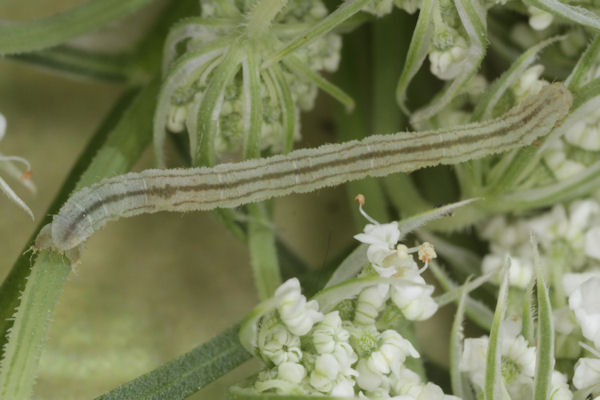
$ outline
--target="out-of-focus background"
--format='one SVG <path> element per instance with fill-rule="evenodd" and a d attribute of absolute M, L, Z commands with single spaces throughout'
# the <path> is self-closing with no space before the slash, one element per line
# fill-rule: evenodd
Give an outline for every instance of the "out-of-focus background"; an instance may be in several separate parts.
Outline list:
<path fill-rule="evenodd" d="M 198 212 L 185 214 L 163 213 L 132 218 L 109 224 L 88 241 L 81 263 L 71 275 L 53 319 L 34 398 L 49 400 L 91 399 L 197 346 L 239 321 L 257 302 L 245 247 L 222 227 L 211 214 Z M 7 135 L 0 145 L 2 153 L 23 156 L 31 162 L 38 191 L 34 197 L 16 182 L 9 182 L 30 206 L 37 218 L 42 216 L 79 153 L 123 90 L 122 86 L 89 82 L 56 75 L 10 59 L 0 59 L 0 110 L 8 121 Z M 313 268 L 318 268 L 350 244 L 355 233 L 350 213 L 348 195 L 342 187 L 277 199 L 275 207 L 275 228 L 293 251 Z M 0 195 L 0 279 L 4 279 L 35 226 L 28 216 Z M 127 45 L 125 38 L 134 41 L 146 22 L 160 11 L 161 0 L 154 7 L 109 30 L 78 40 L 81 44 L 113 49 Z M 0 3 L 0 19 L 16 21 L 42 17 L 83 2 L 74 0 L 5 0 Z M 327 127 L 329 119 L 328 102 L 321 96 L 316 111 L 303 117 L 303 146 L 310 146 L 335 139 Z M 223 399 L 225 387 L 255 372 L 259 363 L 249 362 L 228 376 L 212 384 L 192 398 Z M 427 340 L 435 331 L 424 326 L 420 330 L 422 339 L 442 346 L 432 351 L 444 360 L 444 342 Z M 135 169 L 152 168 L 153 158 L 149 149 Z"/>

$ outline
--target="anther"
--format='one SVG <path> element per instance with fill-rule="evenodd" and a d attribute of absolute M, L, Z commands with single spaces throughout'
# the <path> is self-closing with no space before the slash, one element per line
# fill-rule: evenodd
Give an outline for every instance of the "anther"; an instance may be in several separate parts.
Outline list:
<path fill-rule="evenodd" d="M 359 204 L 359 210 L 362 215 L 370 222 L 376 225 L 380 225 L 379 222 L 378 222 L 371 217 L 364 211 L 363 207 L 365 203 L 365 198 L 363 194 L 358 194 L 354 199 L 355 202 Z"/>

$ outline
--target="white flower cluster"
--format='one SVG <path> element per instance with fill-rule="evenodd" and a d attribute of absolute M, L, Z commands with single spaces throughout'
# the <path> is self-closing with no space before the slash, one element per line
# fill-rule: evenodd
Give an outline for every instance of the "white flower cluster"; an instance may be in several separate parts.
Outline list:
<path fill-rule="evenodd" d="M 570 361 L 574 364 L 572 384 L 576 390 L 589 390 L 595 397 L 600 395 L 600 295 L 600 204 L 592 198 L 573 202 L 567 207 L 558 204 L 550 211 L 535 217 L 521 219 L 508 223 L 506 217 L 496 217 L 488 222 L 481 232 L 490 242 L 491 253 L 484 258 L 483 270 L 490 270 L 498 267 L 507 252 L 514 258 L 510 271 L 510 283 L 521 288 L 527 287 L 534 275 L 532 250 L 528 243 L 529 232 L 533 232 L 539 241 L 541 260 L 551 284 L 551 295 L 554 305 L 553 316 L 556 339 L 555 357 Z M 511 386 L 509 377 L 504 375 L 509 393 L 526 393 L 525 382 L 529 388 L 535 363 L 535 350 L 527 345 L 522 336 L 515 336 L 514 332 L 504 334 L 503 339 L 509 341 L 509 347 L 515 350 L 514 355 L 527 356 L 527 363 L 505 354 L 503 345 L 503 354 L 519 372 L 519 379 L 513 381 L 522 387 Z M 464 370 L 468 372 L 475 386 L 480 385 L 482 377 L 476 373 L 481 370 L 472 359 L 472 355 L 487 347 L 487 338 L 465 340 Z M 555 371 L 552 377 L 552 399 L 572 399 L 566 377 Z M 578 344 L 582 341 L 582 348 L 587 350 L 586 356 L 582 356 Z M 508 371 L 503 358 L 503 375 Z"/>
<path fill-rule="evenodd" d="M 599 265 L 600 257 L 600 204 L 591 199 L 572 202 L 567 208 L 561 204 L 554 206 L 552 210 L 532 218 L 522 218 L 511 221 L 505 216 L 498 216 L 491 219 L 480 228 L 480 235 L 490 243 L 490 253 L 483 258 L 482 269 L 484 273 L 499 269 L 503 264 L 507 255 L 511 256 L 509 274 L 510 284 L 515 287 L 526 288 L 533 278 L 533 253 L 529 238 L 532 231 L 541 245 L 540 254 L 544 263 L 551 265 L 564 264 L 568 262 L 570 269 L 579 270 Z M 551 273 L 559 273 L 557 268 L 552 269 Z"/>
<path fill-rule="evenodd" d="M 512 400 L 528 400 L 533 398 L 534 381 L 536 361 L 536 348 L 529 345 L 525 338 L 520 334 L 521 328 L 520 323 L 512 319 L 507 319 L 502 322 L 500 337 L 501 371 L 503 382 Z M 485 384 L 487 354 L 490 339 L 486 336 L 478 338 L 465 339 L 463 352 L 459 368 L 467 375 L 475 390 L 478 398 L 483 398 L 483 392 Z M 557 371 L 553 371 L 551 379 L 550 398 L 554 400 L 569 400 L 573 397 L 565 376 Z"/>
<path fill-rule="evenodd" d="M 381 224 L 374 222 L 365 227 L 364 232 L 355 236 L 359 241 L 369 244 L 367 255 L 370 264 L 361 272 L 360 277 L 381 277 L 394 283 L 377 283 L 364 287 L 353 301 L 341 299 L 335 310 L 325 313 L 320 311 L 316 300 L 309 301 L 301 294 L 299 281 L 293 278 L 281 285 L 275 293 L 276 311 L 264 317 L 258 327 L 257 353 L 269 367 L 258 375 L 253 388 L 262 393 L 321 395 L 375 399 L 430 400 L 449 400 L 457 397 L 445 395 L 437 385 L 425 382 L 404 364 L 408 357 L 419 358 L 419 354 L 410 342 L 393 329 L 378 329 L 376 324 L 381 313 L 388 307 L 397 307 L 407 320 L 423 320 L 432 316 L 438 308 L 431 295 L 434 287 L 426 284 L 412 255 L 416 253 L 425 266 L 436 256 L 433 246 L 427 242 L 411 250 L 398 242 L 400 235 L 397 223 Z"/>
<path fill-rule="evenodd" d="M 21 181 L 26 188 L 35 193 L 35 187 L 30 179 L 31 175 L 31 167 L 28 161 L 21 157 L 15 156 L 7 156 L 0 153 L 0 170 L 12 178 Z M 28 213 L 33 220 L 33 213 L 23 200 L 16 194 L 4 180 L 0 176 L 0 192 L 4 193 L 8 198 Z M 4 138 L 7 124 L 6 119 L 3 114 L 0 113 L 0 141 Z M 21 164 L 25 166 L 25 171 L 23 172 L 16 164 Z"/>
<path fill-rule="evenodd" d="M 240 21 L 256 6 L 254 1 L 202 1 L 202 17 L 206 19 L 206 27 L 202 22 L 191 21 L 188 31 L 192 36 L 186 43 L 186 51 L 168 67 L 171 67 L 194 51 L 216 47 L 212 51 L 200 52 L 192 66 L 194 71 L 182 72 L 175 91 L 170 98 L 166 127 L 170 132 L 179 133 L 187 129 L 189 134 L 197 135 L 194 131 L 198 106 L 202 101 L 204 94 L 215 76 L 230 44 L 247 42 L 244 46 L 245 51 L 257 53 L 259 64 L 273 54 L 277 47 L 293 38 L 296 31 L 292 29 L 272 29 L 263 37 L 256 41 L 246 37 Z M 261 150 L 269 149 L 276 154 L 285 150 L 286 137 L 281 134 L 285 131 L 286 120 L 284 98 L 288 92 L 295 106 L 294 138 L 299 140 L 299 110 L 312 110 L 318 90 L 316 85 L 288 68 L 284 63 L 279 63 L 275 72 L 269 67 L 260 73 L 260 88 L 262 123 L 259 141 Z M 244 89 L 247 84 L 243 71 L 238 67 L 238 71 L 227 85 L 218 107 L 218 133 L 214 138 L 214 150 L 218 158 L 228 153 L 236 153 L 242 148 L 244 141 L 244 125 L 249 119 Z M 339 34 L 329 33 L 294 52 L 294 57 L 312 71 L 336 71 L 339 64 L 342 40 Z M 327 10 L 322 1 L 300 0 L 285 8 L 272 22 L 281 28 L 287 24 L 293 26 L 313 24 L 327 15 Z M 231 36 L 239 31 L 239 37 Z"/>
<path fill-rule="evenodd" d="M 391 12 L 394 6 L 398 7 L 411 14 L 421 7 L 422 0 L 372 0 L 366 7 L 365 5 L 364 11 L 371 13 L 379 17 L 381 17 Z"/>
<path fill-rule="evenodd" d="M 468 55 L 468 46 L 467 41 L 454 30 L 449 30 L 437 35 L 436 38 L 438 39 L 429 55 L 430 67 L 431 73 L 443 80 L 449 80 L 455 78 L 462 70 L 464 62 Z"/>
<path fill-rule="evenodd" d="M 593 345 L 582 345 L 592 357 L 579 357 L 575 365 L 572 383 L 577 390 L 591 390 L 590 394 L 600 397 L 600 268 L 595 267 L 580 273 L 571 273 L 563 275 L 563 289 L 568 298 L 568 307 L 556 310 L 555 315 L 556 330 L 564 335 L 579 338 L 579 333 Z"/>

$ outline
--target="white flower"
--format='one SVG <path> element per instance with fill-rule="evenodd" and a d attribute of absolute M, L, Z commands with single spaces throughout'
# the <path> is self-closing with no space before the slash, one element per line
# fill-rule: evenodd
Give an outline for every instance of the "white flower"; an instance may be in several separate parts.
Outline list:
<path fill-rule="evenodd" d="M 600 277 L 591 277 L 576 288 L 569 296 L 569 306 L 574 313 L 581 327 L 584 337 L 593 342 L 596 347 L 600 349 Z"/>
<path fill-rule="evenodd" d="M 516 257 L 510 257 L 509 276 L 509 283 L 511 286 L 518 287 L 523 289 L 527 288 L 532 279 L 534 274 L 533 270 L 533 266 L 531 263 Z M 482 273 L 487 274 L 498 270 L 498 273 L 494 275 L 493 279 L 495 283 L 499 284 L 501 280 L 501 267 L 504 265 L 505 257 L 498 254 L 487 254 L 482 261 Z"/>
<path fill-rule="evenodd" d="M 533 377 L 535 372 L 536 352 L 535 347 L 529 347 L 527 341 L 520 335 L 516 335 L 519 329 L 518 324 L 512 324 L 505 320 L 502 326 L 500 338 L 501 342 L 502 374 L 508 391 L 512 399 L 529 399 L 528 395 L 533 389 Z M 463 352 L 460 364 L 460 369 L 468 374 L 473 384 L 477 386 L 480 390 L 484 390 L 486 363 L 489 340 L 488 336 L 474 339 L 465 339 Z"/>
<path fill-rule="evenodd" d="M 570 126 L 564 136 L 566 142 L 585 150 L 590 151 L 596 151 L 600 150 L 600 111 L 597 110 L 588 114 Z"/>
<path fill-rule="evenodd" d="M 461 358 L 459 366 L 461 371 L 466 372 L 469 376 L 474 385 L 478 386 L 481 389 L 483 389 L 485 380 L 485 372 L 487 352 L 489 343 L 489 338 L 486 336 L 478 338 L 468 338 L 464 340 L 463 352 Z"/>
<path fill-rule="evenodd" d="M 389 296 L 389 285 L 385 284 L 379 284 L 362 290 L 362 291 L 358 297 L 355 312 L 354 322 L 358 325 L 369 326 L 374 324 L 379 313 L 385 306 L 385 304 Z"/>
<path fill-rule="evenodd" d="M 367 364 L 371 371 L 381 374 L 387 375 L 391 372 L 398 373 L 407 357 L 420 358 L 419 354 L 410 341 L 402 337 L 399 333 L 394 330 L 387 330 L 381 333 L 380 344 L 378 350 L 372 352 L 367 361 Z"/>
<path fill-rule="evenodd" d="M 394 222 L 386 224 L 367 224 L 362 233 L 355 235 L 354 238 L 359 241 L 370 245 L 367 252 L 367 257 L 371 263 L 378 265 L 382 264 L 385 258 L 393 254 L 395 246 L 400 237 L 400 232 L 398 228 L 398 223 L 394 221 Z"/>
<path fill-rule="evenodd" d="M 587 168 L 583 164 L 567 158 L 565 143 L 561 140 L 553 140 L 547 147 L 543 154 L 545 163 L 559 181 L 564 180 L 576 175 Z"/>
<path fill-rule="evenodd" d="M 600 261 L 600 226 L 596 226 L 586 232 L 585 237 L 585 254 L 589 257 L 593 258 Z"/>
<path fill-rule="evenodd" d="M 571 400 L 573 396 L 572 392 L 570 391 L 566 376 L 561 373 L 557 371 L 553 371 L 551 376 L 551 380 L 550 395 L 549 400 Z"/>
<path fill-rule="evenodd" d="M 274 318 L 265 320 L 259 331 L 258 338 L 258 348 L 262 357 L 266 360 L 278 365 L 284 362 L 297 362 L 302 359 L 302 354 L 300 338 L 290 332 L 280 323 Z"/>
<path fill-rule="evenodd" d="M 544 68 L 542 65 L 538 64 L 528 68 L 519 78 L 519 79 L 512 87 L 514 93 L 518 102 L 529 96 L 539 93 L 543 86 L 547 85 L 549 83 L 540 78 Z"/>
<path fill-rule="evenodd" d="M 596 384 L 600 383 L 600 359 L 590 358 L 580 358 L 575 366 L 575 370 L 573 378 L 573 385 L 578 389 L 583 389 Z"/>
<path fill-rule="evenodd" d="M 333 354 L 322 354 L 317 357 L 315 363 L 314 368 L 310 376 L 310 385 L 320 392 L 329 394 L 335 389 L 338 391 L 343 391 L 348 389 L 350 377 L 356 376 L 357 372 L 348 365 L 342 365 Z"/>
<path fill-rule="evenodd" d="M 314 300 L 307 302 L 305 297 L 301 293 L 300 284 L 297 278 L 292 278 L 282 284 L 275 292 L 275 296 L 279 301 L 277 308 L 281 319 L 289 330 L 295 335 L 302 336 L 308 333 L 312 328 L 315 323 L 323 320 L 323 314 L 318 311 L 318 303 Z"/>
<path fill-rule="evenodd" d="M 329 354 L 324 354 L 319 356 L 316 360 L 314 369 L 310 376 L 310 384 L 319 391 L 325 393 L 331 391 L 334 386 L 334 382 L 339 372 L 339 364 L 333 355 Z"/>
<path fill-rule="evenodd" d="M 367 359 L 360 359 L 355 368 L 358 374 L 356 378 L 357 385 L 362 389 L 368 391 L 374 391 L 379 388 L 385 386 L 389 385 L 389 381 L 386 376 L 378 372 L 372 370 L 369 366 Z"/>
<path fill-rule="evenodd" d="M 278 365 L 278 376 L 283 379 L 292 383 L 299 383 L 303 380 L 306 375 L 305 367 L 300 364 L 291 362 L 284 362 Z"/>
<path fill-rule="evenodd" d="M 335 357 L 343 371 L 347 370 L 357 361 L 358 357 L 349 343 L 350 333 L 342 327 L 342 321 L 337 310 L 327 314 L 322 321 L 315 325 L 312 335 L 313 343 L 318 354 L 323 354 L 330 353 Z"/>
<path fill-rule="evenodd" d="M 354 388 L 355 382 L 350 379 L 341 379 L 333 388 L 330 393 L 331 397 L 353 397 L 355 393 Z"/>
<path fill-rule="evenodd" d="M 452 45 L 444 48 L 434 49 L 429 53 L 430 67 L 431 73 L 443 80 L 449 80 L 455 78 L 462 70 L 463 65 L 468 55 L 468 46 L 466 40 L 456 32 L 452 40 Z"/>
<path fill-rule="evenodd" d="M 529 25 L 534 29 L 540 31 L 538 30 L 543 30 L 550 26 L 553 20 L 553 15 L 545 11 L 533 6 L 528 6 L 528 11 L 530 15 L 529 21 Z"/>
<path fill-rule="evenodd" d="M 572 317 L 572 314 L 569 308 L 567 306 L 552 310 L 553 316 L 553 325 L 556 332 L 566 335 L 568 335 L 577 327 Z"/>
<path fill-rule="evenodd" d="M 0 170 L 13 178 L 20 180 L 26 188 L 35 193 L 35 187 L 29 179 L 31 172 L 30 173 L 31 168 L 29 162 L 23 158 L 16 156 L 6 156 L 0 153 Z M 0 192 L 2 192 L 12 201 L 29 214 L 32 219 L 34 218 L 31 209 L 26 204 L 10 187 L 0 176 Z M 5 135 L 7 123 L 4 115 L 0 113 L 0 142 Z M 16 163 L 24 165 L 26 169 L 24 173 L 17 167 Z"/>
<path fill-rule="evenodd" d="M 431 296 L 435 288 L 431 285 L 427 285 L 421 276 L 415 276 L 412 280 L 415 284 L 406 283 L 392 285 L 391 298 L 394 303 L 403 313 L 408 320 L 425 320 L 431 317 L 439 308 Z"/>

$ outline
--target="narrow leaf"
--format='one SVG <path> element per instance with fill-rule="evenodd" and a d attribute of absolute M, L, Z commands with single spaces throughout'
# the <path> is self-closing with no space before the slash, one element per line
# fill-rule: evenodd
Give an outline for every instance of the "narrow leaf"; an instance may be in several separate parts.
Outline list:
<path fill-rule="evenodd" d="M 365 6 L 372 0 L 346 0 L 343 4 L 325 18 L 298 36 L 273 55 L 267 58 L 262 67 L 266 68 L 276 63 L 294 51 L 312 42 L 330 31 L 361 10 Z"/>
<path fill-rule="evenodd" d="M 160 400 L 164 399 L 175 400 L 185 399 L 205 386 L 230 371 L 250 358 L 250 354 L 241 346 L 238 337 L 239 325 L 235 325 L 209 341 L 197 347 L 191 351 L 163 365 L 152 371 L 99 396 L 96 400 Z"/>
<path fill-rule="evenodd" d="M 575 6 L 564 3 L 558 0 L 524 0 L 524 3 L 528 5 L 533 6 L 548 12 L 556 16 L 566 19 L 579 25 L 582 25 L 597 31 L 600 30 L 600 17 L 591 11 L 579 6 Z"/>
<path fill-rule="evenodd" d="M 396 88 L 396 99 L 399 105 L 405 114 L 410 114 L 406 105 L 406 92 L 411 80 L 417 73 L 427 56 L 430 46 L 433 33 L 433 18 L 432 13 L 436 0 L 423 0 L 419 13 L 418 19 L 413 34 L 408 51 L 403 69 Z"/>
<path fill-rule="evenodd" d="M 449 352 L 450 366 L 450 375 L 453 394 L 464 400 L 474 400 L 472 391 L 470 390 L 468 382 L 466 382 L 460 369 L 460 363 L 463 351 L 463 341 L 464 337 L 463 330 L 463 326 L 466 301 L 468 297 L 467 283 L 462 288 L 460 298 L 454 319 L 451 331 Z"/>
<path fill-rule="evenodd" d="M 345 106 L 346 110 L 349 112 L 354 109 L 354 100 L 340 88 L 328 81 L 319 74 L 311 69 L 294 56 L 290 55 L 284 60 L 284 64 L 294 72 L 311 82 Z"/>
<path fill-rule="evenodd" d="M 569 88 L 570 90 L 575 91 L 583 86 L 589 78 L 590 73 L 597 64 L 598 62 L 598 53 L 600 50 L 600 35 L 597 33 L 593 40 L 582 54 L 565 83 Z"/>
<path fill-rule="evenodd" d="M 93 31 L 110 22 L 130 14 L 153 1 L 151 0 L 88 0 L 87 2 L 60 13 L 41 19 L 15 23 L 4 23 L 0 25 L 0 55 L 15 54 L 39 50 L 57 45 L 85 33 Z"/>
<path fill-rule="evenodd" d="M 503 380 L 501 372 L 501 360 L 502 338 L 501 326 L 504 319 L 508 299 L 509 277 L 509 268 L 510 258 L 507 257 L 506 264 L 504 267 L 503 277 L 498 296 L 496 308 L 490 332 L 486 365 L 484 392 L 486 400 L 504 400 L 502 387 L 503 385 Z"/>
<path fill-rule="evenodd" d="M 505 72 L 497 79 L 493 83 L 486 91 L 478 103 L 471 117 L 471 121 L 479 121 L 487 119 L 493 116 L 492 113 L 495 107 L 511 85 L 515 83 L 522 75 L 527 68 L 536 60 L 538 53 L 548 46 L 565 38 L 562 36 L 556 36 L 542 41 L 531 47 L 517 58 Z"/>
<path fill-rule="evenodd" d="M 551 377 L 555 362 L 554 355 L 554 332 L 552 310 L 548 293 L 548 288 L 544 280 L 540 256 L 539 255 L 537 243 L 532 234 L 531 241 L 531 245 L 533 248 L 537 287 L 537 305 L 538 315 L 537 338 L 537 352 L 536 367 L 534 385 L 534 400 L 546 400 L 549 396 L 551 384 Z"/>

